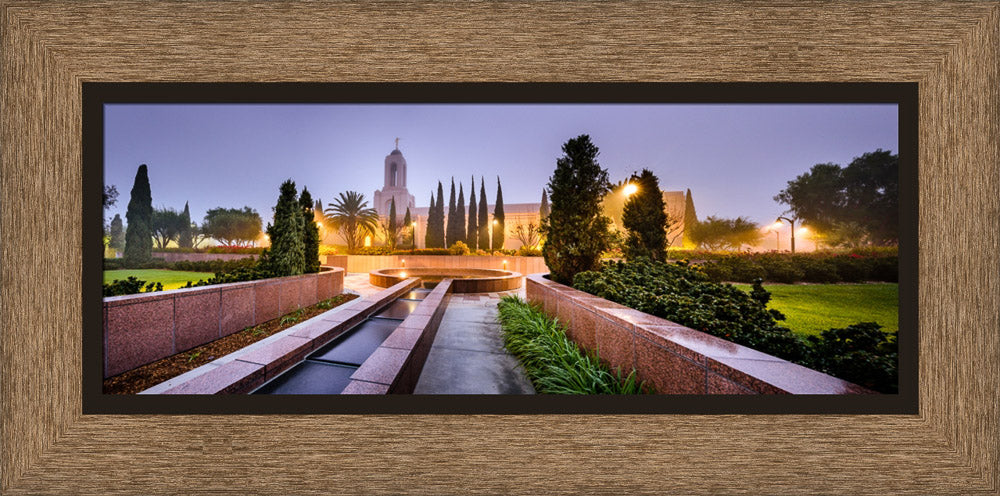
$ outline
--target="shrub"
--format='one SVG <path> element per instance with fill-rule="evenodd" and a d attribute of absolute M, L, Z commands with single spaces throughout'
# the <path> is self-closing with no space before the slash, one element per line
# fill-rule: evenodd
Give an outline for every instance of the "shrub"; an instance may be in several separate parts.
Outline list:
<path fill-rule="evenodd" d="M 807 282 L 818 283 L 832 283 L 839 282 L 840 278 L 835 265 L 827 259 L 809 257 L 801 259 L 801 266 L 804 273 L 802 280 Z"/>
<path fill-rule="evenodd" d="M 470 251 L 468 247 L 464 242 L 460 241 L 455 241 L 448 250 L 451 255 L 469 255 Z"/>
<path fill-rule="evenodd" d="M 356 255 L 387 255 L 395 253 L 387 247 L 381 246 L 370 246 L 368 247 L 362 247 L 354 250 L 349 254 Z"/>
<path fill-rule="evenodd" d="M 815 349 L 812 365 L 816 369 L 877 391 L 898 391 L 897 363 L 898 359 L 898 345 L 896 335 L 883 332 L 879 324 L 872 322 L 864 322 L 842 328 L 823 331 L 820 336 L 810 336 L 809 339 Z"/>
<path fill-rule="evenodd" d="M 845 330 L 827 330 L 818 338 L 803 339 L 777 323 L 784 318 L 780 313 L 765 308 L 770 297 L 758 278 L 750 295 L 730 285 L 712 282 L 702 270 L 682 262 L 670 264 L 639 259 L 631 262 L 605 262 L 600 271 L 589 271 L 576 274 L 573 286 L 583 291 L 727 340 L 812 368 L 833 374 L 848 380 L 856 377 L 867 382 L 861 384 L 883 392 L 895 392 L 895 382 L 885 378 L 896 377 L 896 358 L 893 350 L 865 325 L 857 324 Z"/>
<path fill-rule="evenodd" d="M 613 372 L 605 366 L 592 354 L 581 351 L 566 335 L 563 326 L 549 318 L 536 307 L 526 303 L 516 296 L 504 296 L 498 307 L 504 345 L 520 361 L 538 393 L 549 394 L 641 394 L 646 386 L 638 382 L 634 369 L 623 378 L 621 370 Z"/>
<path fill-rule="evenodd" d="M 147 283 L 143 280 L 140 280 L 134 276 L 130 276 L 123 280 L 114 280 L 113 282 L 103 284 L 103 296 L 105 297 L 134 294 L 142 292 L 147 292 L 162 291 L 163 287 L 161 282 L 151 282 Z"/>
<path fill-rule="evenodd" d="M 541 248 L 533 248 L 529 246 L 522 246 L 516 251 L 516 255 L 519 256 L 535 257 L 542 256 Z"/>

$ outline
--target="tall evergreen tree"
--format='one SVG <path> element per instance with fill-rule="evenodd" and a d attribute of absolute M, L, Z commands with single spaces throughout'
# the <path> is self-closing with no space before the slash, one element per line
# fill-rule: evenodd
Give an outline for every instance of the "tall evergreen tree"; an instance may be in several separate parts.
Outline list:
<path fill-rule="evenodd" d="M 544 188 L 543 191 L 542 198 L 540 206 L 539 211 L 540 220 L 543 221 L 547 218 L 550 212 L 550 208 L 547 195 L 547 192 Z"/>
<path fill-rule="evenodd" d="M 409 233 L 404 238 L 406 239 L 404 246 L 407 246 L 411 249 L 415 248 L 415 227 L 413 223 L 409 207 L 407 207 L 403 222 L 402 228 L 404 233 Z"/>
<path fill-rule="evenodd" d="M 435 248 L 446 248 L 445 215 L 445 208 L 443 194 L 443 188 L 441 182 L 439 181 L 437 193 L 438 193 L 438 206 L 436 211 L 437 217 L 435 222 L 436 226 L 435 233 Z"/>
<path fill-rule="evenodd" d="M 464 189 L 461 183 L 459 185 L 459 194 L 455 214 L 456 218 L 455 223 L 455 242 L 462 241 L 464 244 L 466 240 L 466 210 L 464 194 Z"/>
<path fill-rule="evenodd" d="M 472 252 L 478 250 L 478 224 L 477 220 L 478 214 L 478 207 L 475 194 L 474 181 L 474 176 L 472 180 L 472 185 L 470 189 L 470 197 L 468 211 L 468 216 L 466 234 L 466 243 Z"/>
<path fill-rule="evenodd" d="M 127 225 L 125 238 L 124 259 L 126 266 L 135 266 L 150 261 L 153 243 L 151 227 L 153 212 L 151 193 L 146 164 L 141 164 L 138 168 L 130 194 L 130 198 L 126 214 Z"/>
<path fill-rule="evenodd" d="M 486 198 L 484 182 L 484 178 L 481 177 L 481 184 L 478 217 L 478 228 L 479 232 L 478 237 L 478 243 L 479 249 L 486 250 L 490 250 L 490 237 L 487 200 Z"/>
<path fill-rule="evenodd" d="M 304 259 L 303 269 L 305 273 L 313 273 L 320 271 L 319 250 L 320 241 L 319 234 L 319 227 L 316 222 L 315 217 L 316 216 L 315 205 L 309 192 L 304 186 L 299 198 L 299 204 L 301 209 L 302 221 L 302 240 Z"/>
<path fill-rule="evenodd" d="M 624 205 L 623 209 L 622 222 L 627 234 L 624 249 L 626 258 L 631 260 L 640 257 L 647 257 L 653 260 L 664 261 L 666 257 L 666 248 L 667 244 L 666 231 L 668 223 L 668 217 L 665 211 L 665 205 L 659 186 L 658 178 L 648 169 L 643 169 L 640 174 L 633 174 L 629 182 L 638 186 L 637 191 L 630 196 Z"/>
<path fill-rule="evenodd" d="M 692 249 L 696 247 L 696 245 L 690 236 L 691 230 L 697 225 L 698 221 L 692 196 L 691 190 L 687 189 L 686 193 L 684 214 L 683 227 L 683 247 L 686 249 Z"/>
<path fill-rule="evenodd" d="M 566 142 L 562 148 L 564 156 L 557 160 L 556 168 L 548 183 L 552 203 L 550 215 L 542 224 L 542 233 L 545 238 L 543 257 L 551 272 L 552 280 L 571 285 L 574 275 L 580 272 L 599 268 L 600 255 L 609 245 L 611 220 L 601 213 L 601 199 L 609 189 L 608 172 L 600 166 L 596 159 L 600 152 L 587 135 L 581 135 Z"/>
<path fill-rule="evenodd" d="M 492 226 L 493 230 L 492 235 L 492 249 L 495 251 L 503 249 L 506 237 L 505 224 L 505 219 L 502 194 L 502 190 L 499 178 L 497 176 L 497 193 L 494 211 L 494 222 Z"/>
<path fill-rule="evenodd" d="M 116 251 L 120 251 L 124 249 L 125 243 L 125 234 L 122 220 L 119 214 L 116 213 L 110 224 L 109 236 L 110 236 L 109 246 Z"/>
<path fill-rule="evenodd" d="M 433 192 L 432 190 L 428 211 L 426 228 L 425 231 L 425 248 L 433 248 L 435 243 L 434 242 L 435 237 L 433 232 L 435 219 L 436 219 L 436 204 Z"/>
<path fill-rule="evenodd" d="M 269 255 L 270 269 L 275 276 L 284 276 L 302 274 L 305 268 L 305 251 L 303 241 L 303 228 L 302 209 L 298 201 L 295 183 L 289 179 L 282 183 L 278 200 L 274 208 L 274 224 L 268 224 L 267 231 L 271 245 Z"/>
<path fill-rule="evenodd" d="M 447 217 L 446 238 L 446 247 L 449 247 L 457 241 L 462 240 L 457 236 L 458 232 L 457 219 L 456 190 L 455 189 L 454 178 L 452 178 L 450 192 Z"/>
<path fill-rule="evenodd" d="M 387 223 L 385 230 L 386 245 L 393 251 L 396 247 L 396 243 L 398 239 L 399 231 L 399 227 L 397 217 L 395 198 L 393 197 L 390 203 L 390 208 L 388 216 Z"/>
<path fill-rule="evenodd" d="M 181 214 L 181 221 L 182 227 L 178 235 L 177 245 L 181 248 L 191 248 L 193 245 L 193 234 L 191 226 L 190 212 L 188 202 L 185 202 L 185 206 L 183 211 Z"/>

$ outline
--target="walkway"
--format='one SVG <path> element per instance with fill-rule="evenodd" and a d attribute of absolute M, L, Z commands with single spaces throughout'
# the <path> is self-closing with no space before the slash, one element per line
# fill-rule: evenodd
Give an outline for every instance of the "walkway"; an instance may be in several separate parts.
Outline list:
<path fill-rule="evenodd" d="M 535 394 L 534 389 L 516 358 L 505 351 L 500 335 L 500 327 L 496 320 L 497 306 L 502 295 L 517 294 L 523 299 L 525 294 L 523 289 L 501 293 L 455 294 L 451 297 L 414 392 L 416 394 Z M 384 289 L 370 284 L 368 273 L 350 273 L 345 276 L 344 288 L 364 296 Z"/>
<path fill-rule="evenodd" d="M 414 392 L 416 394 L 535 394 L 534 389 L 516 358 L 505 351 L 500 334 L 500 327 L 496 320 L 497 308 L 501 296 L 507 294 L 517 294 L 524 298 L 524 289 L 503 293 L 475 294 L 452 294 Z"/>

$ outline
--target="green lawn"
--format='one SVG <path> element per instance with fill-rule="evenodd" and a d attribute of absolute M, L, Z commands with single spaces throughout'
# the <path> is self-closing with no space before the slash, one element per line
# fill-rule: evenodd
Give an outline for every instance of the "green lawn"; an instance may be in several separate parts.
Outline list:
<path fill-rule="evenodd" d="M 186 285 L 188 281 L 196 282 L 200 279 L 209 279 L 215 275 L 211 272 L 194 272 L 152 269 L 146 270 L 107 270 L 103 272 L 103 279 L 105 283 L 109 283 L 116 279 L 123 280 L 130 276 L 134 276 L 147 282 L 162 282 L 164 290 L 176 289 Z"/>
<path fill-rule="evenodd" d="M 893 283 L 876 284 L 764 284 L 764 288 L 773 294 L 767 308 L 773 308 L 785 314 L 787 318 L 783 325 L 798 333 L 805 335 L 818 335 L 821 331 L 831 328 L 845 327 L 853 323 L 874 321 L 883 326 L 884 331 L 895 333 L 898 329 L 898 285 Z M 751 285 L 738 284 L 734 286 L 748 292 L 751 290 Z"/>

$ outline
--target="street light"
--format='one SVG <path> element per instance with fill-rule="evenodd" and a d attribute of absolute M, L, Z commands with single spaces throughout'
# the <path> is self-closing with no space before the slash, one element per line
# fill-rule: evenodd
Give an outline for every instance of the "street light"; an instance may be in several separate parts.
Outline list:
<path fill-rule="evenodd" d="M 636 184 L 632 183 L 627 183 L 624 188 L 623 193 L 626 198 L 638 191 L 638 187 Z"/>
<path fill-rule="evenodd" d="M 791 253 L 795 253 L 795 229 L 794 227 L 795 221 L 786 217 L 780 216 L 776 219 L 775 227 L 779 227 L 782 225 L 781 221 L 784 220 L 790 222 L 791 244 Z"/>

